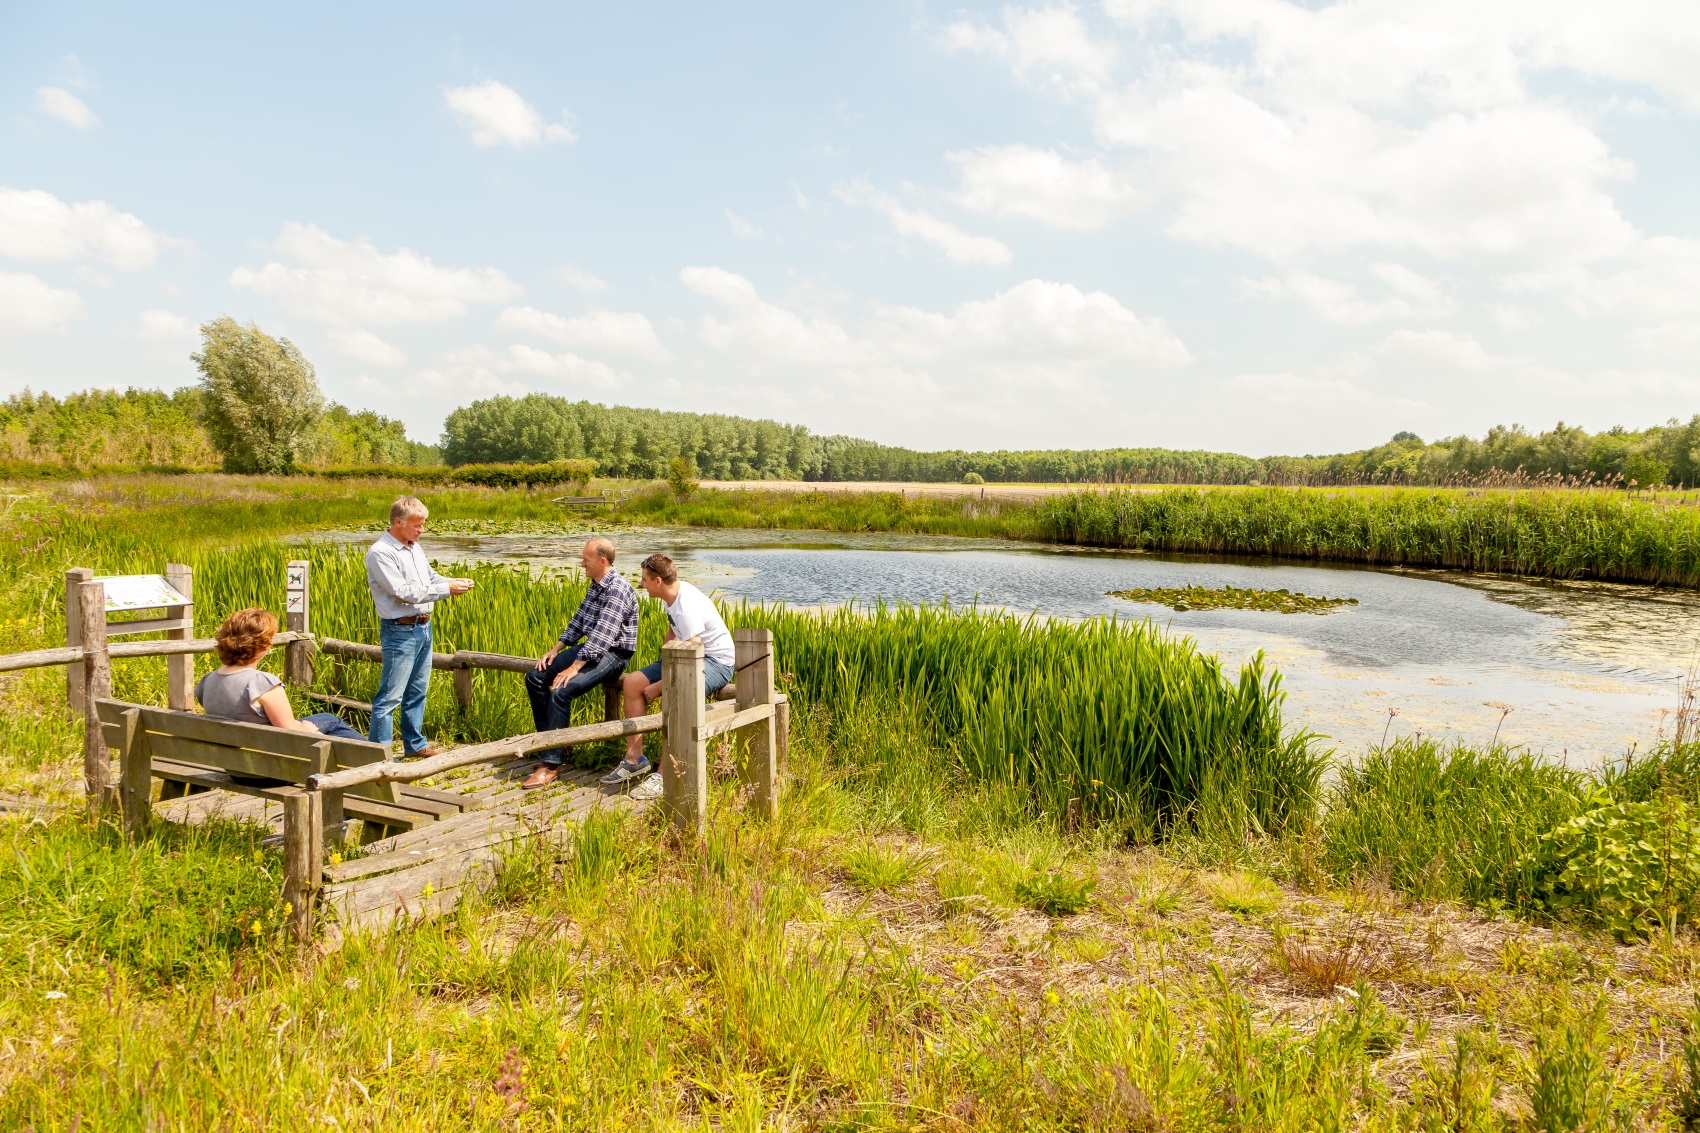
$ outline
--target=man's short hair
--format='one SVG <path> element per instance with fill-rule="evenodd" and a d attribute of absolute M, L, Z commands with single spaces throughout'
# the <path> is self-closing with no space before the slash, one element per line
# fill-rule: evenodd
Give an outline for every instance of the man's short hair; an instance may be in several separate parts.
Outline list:
<path fill-rule="evenodd" d="M 677 571 L 673 561 L 669 556 L 663 553 L 655 553 L 644 559 L 641 564 L 642 569 L 657 578 L 663 583 L 670 585 L 677 580 Z"/>
<path fill-rule="evenodd" d="M 425 504 L 417 498 L 412 496 L 402 496 L 393 503 L 390 510 L 390 521 L 392 525 L 402 520 L 415 518 L 424 519 L 428 517 L 429 511 Z"/>
<path fill-rule="evenodd" d="M 610 539 L 598 536 L 587 541 L 586 546 L 610 565 L 614 564 L 616 556 L 615 546 Z"/>

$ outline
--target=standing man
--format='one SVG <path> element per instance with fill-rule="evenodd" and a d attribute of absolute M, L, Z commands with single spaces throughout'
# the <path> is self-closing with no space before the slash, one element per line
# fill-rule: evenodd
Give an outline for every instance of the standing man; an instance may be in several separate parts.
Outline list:
<path fill-rule="evenodd" d="M 570 726 L 572 700 L 622 672 L 637 649 L 638 601 L 632 584 L 613 569 L 616 551 L 610 540 L 597 536 L 584 545 L 580 562 L 590 582 L 586 595 L 557 642 L 524 678 L 538 732 Z M 539 752 L 540 765 L 521 785 L 529 791 L 549 785 L 558 777 L 566 753 L 562 748 Z"/>
<path fill-rule="evenodd" d="M 679 580 L 673 560 L 667 554 L 655 553 L 641 563 L 641 583 L 648 595 L 662 602 L 670 624 L 665 641 L 699 639 L 704 649 L 705 694 L 711 697 L 734 679 L 735 649 L 733 638 L 713 601 L 693 584 Z M 624 714 L 627 719 L 645 715 L 648 704 L 662 695 L 662 665 L 659 660 L 623 678 Z M 631 781 L 650 771 L 650 763 L 642 751 L 642 735 L 629 736 L 626 757 L 602 782 L 611 785 Z M 643 797 L 641 788 L 633 797 Z"/>
<path fill-rule="evenodd" d="M 432 569 L 418 543 L 429 511 L 418 498 L 403 496 L 390 507 L 390 527 L 370 548 L 365 559 L 370 593 L 379 613 L 382 666 L 378 692 L 373 701 L 369 739 L 388 746 L 392 739 L 392 714 L 399 705 L 404 753 L 411 756 L 435 754 L 423 734 L 424 713 L 431 669 L 432 637 L 430 622 L 434 603 L 452 595 L 462 594 L 473 588 L 473 580 L 444 578 Z"/>

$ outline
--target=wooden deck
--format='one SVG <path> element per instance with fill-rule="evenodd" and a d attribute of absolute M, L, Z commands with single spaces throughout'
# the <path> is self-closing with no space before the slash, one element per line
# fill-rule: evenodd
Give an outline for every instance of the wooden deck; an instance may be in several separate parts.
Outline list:
<path fill-rule="evenodd" d="M 464 896 L 490 884 L 505 848 L 517 839 L 534 836 L 562 838 L 585 816 L 600 808 L 638 810 L 651 804 L 630 799 L 624 787 L 602 787 L 596 782 L 600 772 L 567 771 L 551 787 L 525 792 L 518 785 L 538 764 L 527 759 L 452 771 L 419 784 L 469 800 L 469 809 L 416 829 L 387 837 L 360 848 L 360 855 L 336 863 L 326 859 L 322 900 L 325 944 L 335 947 L 345 935 L 384 929 L 403 918 L 418 920 L 452 911 Z M 193 824 L 218 819 L 258 822 L 273 830 L 272 838 L 282 841 L 283 807 L 266 799 L 216 790 L 156 803 L 153 812 L 159 819 Z"/>

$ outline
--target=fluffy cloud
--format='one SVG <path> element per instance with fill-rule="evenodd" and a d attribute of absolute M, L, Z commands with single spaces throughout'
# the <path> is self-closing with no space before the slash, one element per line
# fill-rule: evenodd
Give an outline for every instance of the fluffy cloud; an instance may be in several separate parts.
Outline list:
<path fill-rule="evenodd" d="M 465 314 L 470 304 L 497 303 L 517 298 L 522 290 L 497 269 L 448 268 L 436 265 L 427 257 L 406 248 L 384 254 L 365 238 L 344 242 L 312 225 L 287 222 L 272 249 L 289 262 L 273 261 L 259 268 L 237 267 L 228 278 L 232 286 L 273 299 L 287 312 L 318 322 L 343 326 L 441 322 Z"/>
<path fill-rule="evenodd" d="M 406 353 L 368 330 L 355 328 L 331 330 L 328 335 L 329 340 L 338 353 L 351 360 L 369 366 L 383 368 L 394 368 L 404 365 L 408 359 Z"/>
<path fill-rule="evenodd" d="M 54 288 L 35 275 L 23 273 L 0 272 L 0 330 L 32 332 L 56 329 L 84 314 L 83 302 L 76 291 Z"/>
<path fill-rule="evenodd" d="M 952 261 L 960 264 L 1001 265 L 1009 263 L 1013 258 L 1009 247 L 994 238 L 967 233 L 946 221 L 924 212 L 906 209 L 892 196 L 876 191 L 864 180 L 839 186 L 835 191 L 842 200 L 852 204 L 866 204 L 885 217 L 899 235 L 916 237 L 936 246 Z"/>
<path fill-rule="evenodd" d="M 184 316 L 162 309 L 150 309 L 142 312 L 138 319 L 138 336 L 146 340 L 172 344 L 193 342 L 198 338 L 199 328 L 194 321 Z"/>
<path fill-rule="evenodd" d="M 498 329 L 530 333 L 575 349 L 621 353 L 637 358 L 658 361 L 670 360 L 674 355 L 660 341 L 649 319 L 641 313 L 594 310 L 583 316 L 568 318 L 531 307 L 504 309 L 494 323 Z"/>
<path fill-rule="evenodd" d="M 1684 100 L 1700 94 L 1695 66 L 1700 40 L 1687 29 L 1656 45 L 1658 26 L 1688 29 L 1678 1 L 1638 0 L 1627 20 L 1585 15 L 1587 4 L 1518 2 L 1486 9 L 1463 0 L 1414 5 L 1382 0 L 1314 7 L 1273 0 L 1110 0 L 1105 9 L 1130 34 L 1125 80 L 1110 65 L 1120 41 L 1113 33 L 1094 34 L 1071 7 L 1005 10 L 1000 25 L 956 25 L 950 42 L 1006 60 L 1018 79 L 1061 92 L 1082 107 L 1105 150 L 1126 154 L 1127 172 L 1116 178 L 1089 162 L 1066 163 L 1047 151 L 1007 146 L 953 157 L 963 169 L 963 199 L 991 211 L 1022 212 L 1052 222 L 1075 214 L 1077 228 L 1108 223 L 1139 193 L 1172 204 L 1167 231 L 1183 240 L 1243 248 L 1282 262 L 1318 252 L 1370 249 L 1512 263 L 1573 263 L 1621 253 L 1637 238 L 1607 189 L 1633 171 L 1596 136 L 1587 113 L 1529 90 L 1532 75 L 1556 66 L 1657 84 Z M 1032 184 L 1093 185 L 1100 200 L 1124 193 L 1122 206 L 1077 212 L 1021 188 Z M 1072 29 L 1024 46 L 1020 31 L 1037 21 Z M 1579 38 L 1571 18 L 1595 32 Z M 1037 50 L 1052 70 L 1034 69 Z"/>
<path fill-rule="evenodd" d="M 715 267 L 695 267 L 682 270 L 681 279 L 690 290 L 722 307 L 726 317 L 704 316 L 698 329 L 707 345 L 757 365 L 805 365 L 869 369 L 940 366 L 952 370 L 961 382 L 994 372 L 1007 378 L 1052 377 L 1067 372 L 1184 366 L 1192 360 L 1185 347 L 1159 319 L 1139 317 L 1105 292 L 1083 293 L 1073 285 L 1029 279 L 987 300 L 965 303 L 949 314 L 905 306 L 876 306 L 866 326 L 856 333 L 835 320 L 803 314 L 762 298 L 748 279 Z"/>
<path fill-rule="evenodd" d="M 513 89 L 497 81 L 492 80 L 481 84 L 445 89 L 445 103 L 465 128 L 470 131 L 474 144 L 481 147 L 503 145 L 522 147 L 548 142 L 576 142 L 576 135 L 567 121 L 557 124 L 546 123 L 540 114 Z"/>
<path fill-rule="evenodd" d="M 1351 283 L 1300 271 L 1285 276 L 1243 281 L 1244 290 L 1251 295 L 1295 299 L 1329 323 L 1346 326 L 1363 325 L 1394 319 L 1445 319 L 1456 313 L 1457 305 L 1438 283 L 1398 264 L 1380 262 L 1369 269 L 1387 288 L 1387 294 L 1375 299 L 1362 297 Z"/>
<path fill-rule="evenodd" d="M 956 199 L 966 207 L 984 212 L 1027 217 L 1054 228 L 1073 230 L 1098 229 L 1140 205 L 1140 193 L 1094 159 L 1072 163 L 1053 151 L 1014 144 L 947 153 L 947 159 L 957 166 L 962 181 Z"/>
<path fill-rule="evenodd" d="M 29 260 L 62 261 L 91 257 L 103 259 L 121 270 L 137 270 L 149 266 L 171 239 L 153 230 L 132 214 L 121 212 L 103 200 L 67 203 L 47 192 L 0 186 L 0 256 Z"/>
<path fill-rule="evenodd" d="M 631 376 L 605 364 L 570 353 L 555 354 L 526 345 L 514 344 L 503 351 L 477 346 L 453 352 L 444 357 L 444 371 L 451 377 L 458 375 L 468 378 L 479 388 L 511 393 L 530 390 L 525 382 L 503 381 L 509 376 L 525 379 L 552 379 L 565 385 L 547 387 L 551 392 L 616 391 L 629 384 Z"/>
<path fill-rule="evenodd" d="M 88 129 L 98 124 L 99 120 L 92 110 L 79 98 L 68 90 L 56 87 L 41 87 L 36 89 L 37 105 L 42 112 L 79 130 Z"/>

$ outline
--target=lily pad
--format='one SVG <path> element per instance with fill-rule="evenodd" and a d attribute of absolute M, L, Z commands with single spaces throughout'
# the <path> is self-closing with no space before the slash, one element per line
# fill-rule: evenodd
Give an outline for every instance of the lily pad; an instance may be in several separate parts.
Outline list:
<path fill-rule="evenodd" d="M 1181 588 L 1144 588 L 1110 591 L 1107 595 L 1134 601 L 1166 605 L 1177 611 L 1226 609 L 1246 609 L 1287 614 L 1298 613 L 1327 613 L 1344 606 L 1359 604 L 1356 598 L 1313 597 L 1286 589 L 1268 590 L 1228 587 L 1210 588 L 1188 586 Z"/>

